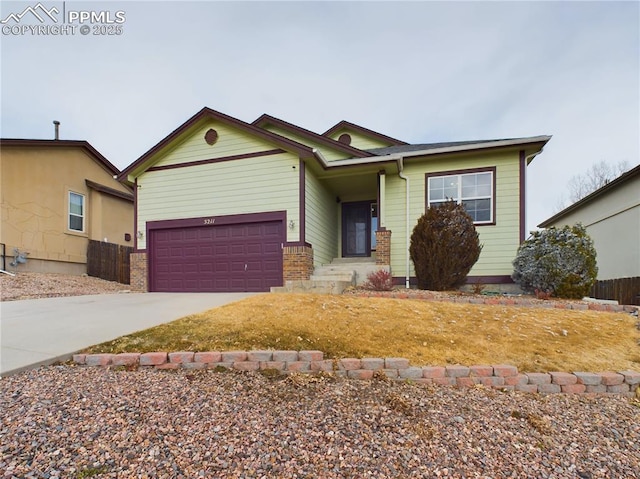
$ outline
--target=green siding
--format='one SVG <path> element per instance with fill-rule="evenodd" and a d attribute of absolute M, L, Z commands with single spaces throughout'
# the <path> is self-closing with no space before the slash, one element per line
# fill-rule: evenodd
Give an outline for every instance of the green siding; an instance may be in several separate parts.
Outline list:
<path fill-rule="evenodd" d="M 306 226 L 306 241 L 312 245 L 314 252 L 314 266 L 330 263 L 332 259 L 338 256 L 338 223 L 336 219 L 338 209 L 335 197 L 315 176 L 312 172 L 307 169 L 305 181 L 306 200 L 305 204 Z"/>
<path fill-rule="evenodd" d="M 290 131 L 273 125 L 270 125 L 265 129 L 271 132 L 285 137 L 310 147 L 318 149 L 326 159 L 328 161 L 332 161 L 350 158 L 353 156 L 339 150 L 335 150 L 326 146 L 314 142 L 308 138 L 291 132 Z"/>
<path fill-rule="evenodd" d="M 165 170 L 147 172 L 138 178 L 138 231 L 145 231 L 145 222 L 150 221 L 277 211 L 287 210 L 287 221 L 293 219 L 296 225 L 293 230 L 287 228 L 287 241 L 299 241 L 299 189 L 298 158 L 288 153 L 281 154 Z M 142 238 L 138 244 L 140 248 L 146 248 L 146 238 Z"/>
<path fill-rule="evenodd" d="M 245 134 L 239 130 L 217 121 L 211 120 L 196 129 L 186 138 L 176 143 L 169 151 L 164 153 L 161 159 L 151 166 L 159 166 L 172 165 L 205 159 L 220 158 L 241 154 L 252 153 L 277 149 L 278 147 L 273 144 L 255 137 Z M 205 133 L 210 129 L 214 129 L 218 134 L 218 139 L 213 145 L 209 145 L 204 139 Z"/>
<path fill-rule="evenodd" d="M 511 275 L 513 270 L 511 264 L 520 243 L 519 214 L 519 152 L 511 153 L 487 153 L 482 155 L 458 157 L 453 156 L 429 161 L 411 160 L 405 163 L 405 174 L 410 180 L 410 227 L 405 231 L 405 182 L 393 173 L 386 176 L 386 218 L 387 228 L 392 231 L 391 259 L 393 275 L 405 277 L 406 272 L 406 234 L 410 235 L 419 217 L 426 211 L 426 173 L 470 169 L 496 166 L 496 225 L 476 226 L 481 242 L 484 246 L 479 260 L 470 272 L 471 276 Z M 411 276 L 416 275 L 410 260 Z"/>
<path fill-rule="evenodd" d="M 330 135 L 331 138 L 337 141 L 340 136 L 345 133 L 349 134 L 352 140 L 350 146 L 361 150 L 365 150 L 385 147 L 390 146 L 390 143 L 369 137 L 362 133 L 348 129 L 342 129 Z"/>

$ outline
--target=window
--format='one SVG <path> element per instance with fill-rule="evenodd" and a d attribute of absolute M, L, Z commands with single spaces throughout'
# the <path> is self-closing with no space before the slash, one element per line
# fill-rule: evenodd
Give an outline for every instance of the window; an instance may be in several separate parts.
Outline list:
<path fill-rule="evenodd" d="M 372 203 L 371 206 L 371 249 L 372 251 L 376 250 L 377 239 L 376 238 L 376 232 L 378 228 L 378 209 L 376 203 Z"/>
<path fill-rule="evenodd" d="M 69 192 L 69 216 L 68 227 L 70 231 L 84 232 L 84 222 L 85 196 L 77 193 Z"/>
<path fill-rule="evenodd" d="M 465 208 L 476 224 L 489 224 L 494 223 L 494 182 L 495 168 L 468 172 L 453 172 L 445 174 L 439 174 L 427 175 L 427 206 L 432 207 L 450 200 L 463 204 Z"/>

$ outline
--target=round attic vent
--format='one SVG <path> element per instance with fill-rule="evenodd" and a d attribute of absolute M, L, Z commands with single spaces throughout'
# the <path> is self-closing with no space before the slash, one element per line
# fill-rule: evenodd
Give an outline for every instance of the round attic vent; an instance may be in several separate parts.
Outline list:
<path fill-rule="evenodd" d="M 339 142 L 342 143 L 349 146 L 352 140 L 350 135 L 346 133 L 343 133 L 338 139 Z"/>
<path fill-rule="evenodd" d="M 207 143 L 207 144 L 211 145 L 215 144 L 218 138 L 218 133 L 213 129 L 209 129 L 206 133 L 204 137 L 204 138 Z"/>

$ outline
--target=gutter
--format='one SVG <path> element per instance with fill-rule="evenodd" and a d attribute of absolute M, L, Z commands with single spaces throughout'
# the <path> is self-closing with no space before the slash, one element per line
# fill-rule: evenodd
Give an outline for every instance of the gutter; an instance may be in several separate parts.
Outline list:
<path fill-rule="evenodd" d="M 454 153 L 466 151 L 480 150 L 513 146 L 518 146 L 536 143 L 544 143 L 538 152 L 533 155 L 534 156 L 542 152 L 544 145 L 550 140 L 551 136 L 539 136 L 524 139 L 504 140 L 499 140 L 480 143 L 473 143 L 465 145 L 461 145 L 402 152 L 364 158 L 336 160 L 324 164 L 327 167 L 332 167 L 349 166 L 391 162 L 412 157 L 427 156 L 448 153 Z"/>
<path fill-rule="evenodd" d="M 410 185 L 409 178 L 404 173 L 403 157 L 397 157 L 398 172 L 398 176 L 406 182 L 405 213 L 406 211 L 405 226 L 405 232 L 406 246 L 405 250 L 406 255 L 405 259 L 406 263 L 405 286 L 406 290 L 410 288 L 410 270 L 409 239 L 409 224 L 410 220 L 409 207 L 409 199 Z"/>

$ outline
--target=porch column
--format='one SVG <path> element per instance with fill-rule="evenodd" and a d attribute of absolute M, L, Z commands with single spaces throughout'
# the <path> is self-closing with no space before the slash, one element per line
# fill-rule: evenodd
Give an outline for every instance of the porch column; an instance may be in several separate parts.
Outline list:
<path fill-rule="evenodd" d="M 147 252 L 130 253 L 130 285 L 132 290 L 142 292 L 148 292 L 148 271 Z"/>
<path fill-rule="evenodd" d="M 286 284 L 287 281 L 305 280 L 309 280 L 313 272 L 313 250 L 311 246 L 303 245 L 305 246 L 285 246 L 283 249 L 283 280 Z"/>
<path fill-rule="evenodd" d="M 391 231 L 389 230 L 379 228 L 376 232 L 376 265 L 385 265 L 390 266 L 391 262 L 390 260 L 391 250 Z"/>
<path fill-rule="evenodd" d="M 386 185 L 386 175 L 384 170 L 380 170 L 378 174 L 378 196 L 377 200 L 378 210 L 378 228 L 382 228 L 386 227 Z"/>

